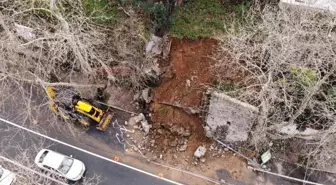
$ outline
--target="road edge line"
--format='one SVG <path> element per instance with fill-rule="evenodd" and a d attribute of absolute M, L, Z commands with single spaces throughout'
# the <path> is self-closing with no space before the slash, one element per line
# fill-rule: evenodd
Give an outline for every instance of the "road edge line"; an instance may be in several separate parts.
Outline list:
<path fill-rule="evenodd" d="M 142 173 L 156 178 L 164 181 L 169 182 L 173 184 L 180 185 L 184 185 L 166 178 L 162 178 L 149 172 L 145 171 L 129 165 L 123 163 L 117 162 L 113 160 L 95 153 L 91 152 L 86 150 L 69 144 L 64 142 L 57 139 L 52 138 L 48 136 L 35 131 L 9 121 L 2 118 L 0 118 L 0 121 L 2 121 L 15 127 L 22 129 L 26 131 L 34 134 L 40 136 L 58 143 L 72 148 L 88 154 L 96 157 L 122 166 L 128 168 Z"/>

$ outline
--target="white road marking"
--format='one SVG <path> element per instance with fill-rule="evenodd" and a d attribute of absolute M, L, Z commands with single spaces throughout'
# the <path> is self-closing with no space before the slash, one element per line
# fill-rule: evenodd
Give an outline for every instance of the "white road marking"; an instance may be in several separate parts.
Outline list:
<path fill-rule="evenodd" d="M 26 170 L 39 175 L 50 180 L 58 183 L 64 185 L 68 185 L 68 184 L 58 180 L 50 177 L 44 174 L 38 172 L 23 165 L 7 158 L 2 156 L 0 156 L 0 160 L 1 159 L 5 161 L 9 162 L 22 168 Z"/>
<path fill-rule="evenodd" d="M 153 177 L 160 179 L 173 184 L 180 185 L 184 185 L 166 178 L 162 178 L 157 175 L 150 173 L 134 167 L 123 163 L 117 162 L 113 160 L 103 156 L 97 154 L 83 149 L 69 144 L 56 139 L 50 137 L 37 132 L 24 127 L 9 121 L 2 118 L 0 118 L 0 121 L 2 121 L 8 124 L 18 128 L 22 129 L 26 131 L 37 135 L 53 141 L 61 144 L 72 148 L 83 152 L 101 159 L 117 164 L 122 166 L 136 171 Z"/>

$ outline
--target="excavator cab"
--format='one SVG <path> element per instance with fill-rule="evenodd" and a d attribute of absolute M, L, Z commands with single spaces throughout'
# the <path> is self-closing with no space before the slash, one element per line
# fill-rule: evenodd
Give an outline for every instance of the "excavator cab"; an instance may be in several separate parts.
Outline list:
<path fill-rule="evenodd" d="M 71 98 L 71 102 L 63 102 L 55 101 L 57 98 L 57 93 L 52 87 L 48 87 L 47 92 L 50 99 L 50 108 L 56 113 L 62 116 L 63 118 L 68 119 L 73 118 L 84 126 L 88 127 L 91 125 L 91 121 L 99 125 L 95 126 L 98 130 L 105 131 L 107 127 L 110 123 L 113 117 L 113 112 L 109 107 L 105 112 L 97 105 L 93 101 L 81 98 L 78 94 L 74 94 Z M 70 99 L 65 97 L 59 99 Z M 67 111 L 66 109 L 70 110 L 72 111 Z"/>

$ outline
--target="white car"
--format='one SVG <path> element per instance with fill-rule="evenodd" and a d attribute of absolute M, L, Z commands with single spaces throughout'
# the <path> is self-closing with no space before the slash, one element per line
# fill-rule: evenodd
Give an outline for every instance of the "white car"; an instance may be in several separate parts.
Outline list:
<path fill-rule="evenodd" d="M 0 185 L 14 185 L 14 184 L 16 180 L 15 175 L 14 173 L 9 171 L 5 169 L 0 166 Z"/>
<path fill-rule="evenodd" d="M 46 149 L 42 149 L 37 155 L 35 159 L 35 162 L 40 168 L 50 172 L 55 173 L 67 179 L 72 181 L 76 181 L 80 180 L 83 176 L 86 169 L 84 163 L 78 160 L 50 150 Z"/>

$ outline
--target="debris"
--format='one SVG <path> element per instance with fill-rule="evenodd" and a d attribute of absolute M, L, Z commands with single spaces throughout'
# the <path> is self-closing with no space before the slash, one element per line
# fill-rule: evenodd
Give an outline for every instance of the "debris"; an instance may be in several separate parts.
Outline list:
<path fill-rule="evenodd" d="M 146 134 L 148 134 L 150 129 L 152 126 L 151 124 L 150 126 L 147 120 L 143 120 L 145 121 L 141 121 L 141 125 L 143 130 Z"/>
<path fill-rule="evenodd" d="M 206 152 L 206 148 L 203 146 L 199 146 L 194 153 L 194 157 L 199 158 L 203 157 L 204 156 Z"/>
<path fill-rule="evenodd" d="M 183 145 L 179 148 L 180 153 L 181 152 L 186 151 L 187 147 L 188 147 L 187 144 L 185 144 Z"/>
<path fill-rule="evenodd" d="M 145 117 L 143 113 L 141 113 L 137 116 L 134 116 L 129 118 L 128 124 L 132 126 L 137 125 L 135 124 L 142 122 L 140 121 L 145 120 Z"/>
<path fill-rule="evenodd" d="M 128 138 L 131 136 L 128 134 L 125 136 Z"/>
<path fill-rule="evenodd" d="M 125 126 L 129 125 L 128 124 L 127 120 L 126 122 L 125 120 Z"/>
<path fill-rule="evenodd" d="M 272 157 L 270 150 L 267 151 L 261 155 L 262 165 L 268 162 Z"/>
<path fill-rule="evenodd" d="M 157 55 L 161 54 L 163 49 L 163 38 L 159 37 L 158 37 L 153 34 L 152 36 L 152 40 L 147 44 L 146 49 L 146 53 L 149 53 Z"/>
<path fill-rule="evenodd" d="M 188 78 L 186 81 L 186 85 L 187 87 L 191 87 L 191 82 Z"/>
<path fill-rule="evenodd" d="M 276 130 L 279 132 L 279 133 L 289 135 L 294 136 L 298 138 L 310 140 L 320 136 L 320 134 L 321 132 L 317 130 L 309 128 L 307 128 L 303 131 L 301 131 L 297 130 L 297 126 L 293 124 L 294 125 L 289 125 L 282 127 L 279 129 Z"/>
<path fill-rule="evenodd" d="M 141 95 L 143 99 L 144 99 L 146 103 L 150 103 L 152 100 L 153 99 L 151 95 L 150 94 L 150 88 L 145 88 L 147 89 L 142 90 L 142 94 Z"/>
<path fill-rule="evenodd" d="M 168 144 L 173 147 L 176 147 L 178 143 L 177 142 L 176 140 L 173 141 Z"/>
<path fill-rule="evenodd" d="M 161 159 L 163 159 L 163 155 L 161 153 L 159 157 Z"/>
<path fill-rule="evenodd" d="M 136 92 L 138 93 L 134 94 L 133 99 L 134 102 L 138 102 L 139 101 L 141 97 L 141 93 L 140 92 Z"/>
<path fill-rule="evenodd" d="M 29 27 L 24 26 L 19 24 L 14 23 L 16 34 L 26 40 L 31 40 L 36 39 L 36 34 L 32 33 L 34 32 L 34 29 Z"/>
<path fill-rule="evenodd" d="M 228 148 L 224 148 L 224 151 L 227 152 L 230 150 Z"/>
<path fill-rule="evenodd" d="M 246 103 L 230 97 L 223 93 L 215 92 L 215 91 L 211 93 L 211 97 L 209 103 L 208 114 L 207 114 L 205 131 L 207 137 L 214 138 L 227 142 L 237 142 L 246 141 L 248 137 L 249 132 L 251 129 L 253 121 L 257 116 L 258 110 L 257 108 L 251 105 Z"/>
<path fill-rule="evenodd" d="M 223 179 L 220 179 L 220 181 L 221 185 L 225 185 L 226 183 L 227 182 Z"/>
<path fill-rule="evenodd" d="M 203 163 L 205 163 L 206 159 L 205 158 L 201 158 L 200 161 Z"/>

